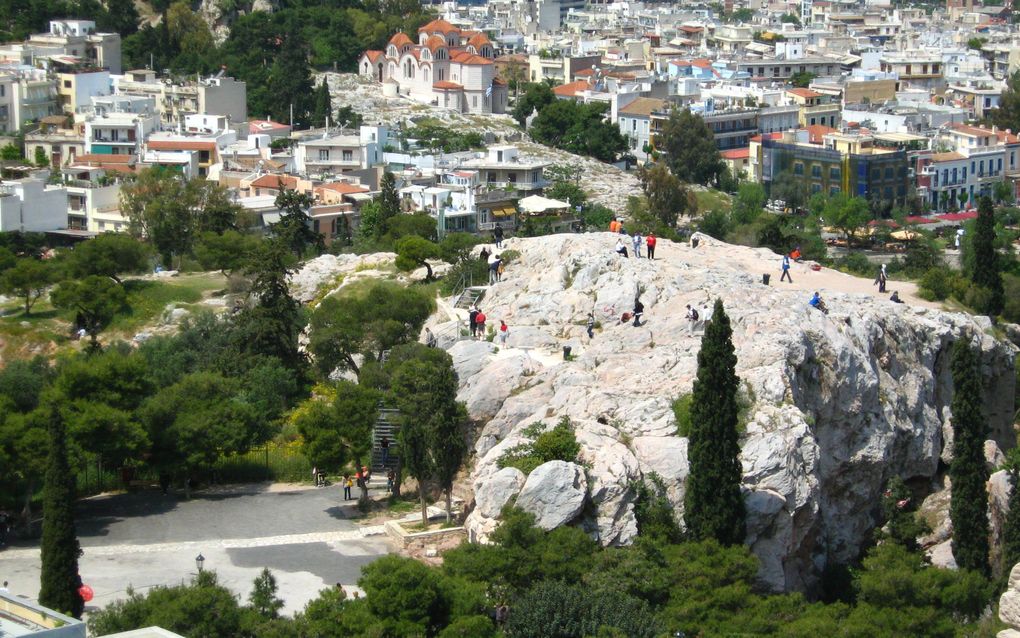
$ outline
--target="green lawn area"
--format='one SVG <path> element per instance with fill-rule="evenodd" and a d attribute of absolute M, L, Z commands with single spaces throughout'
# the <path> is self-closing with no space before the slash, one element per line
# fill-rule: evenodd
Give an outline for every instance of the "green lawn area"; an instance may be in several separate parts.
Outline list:
<path fill-rule="evenodd" d="M 698 204 L 699 213 L 703 213 L 715 209 L 728 210 L 731 206 L 732 199 L 730 195 L 721 191 L 710 189 L 706 191 L 695 191 L 695 193 Z"/>
<path fill-rule="evenodd" d="M 160 280 L 128 279 L 124 284 L 127 291 L 128 307 L 114 319 L 107 332 L 121 338 L 129 338 L 133 333 L 157 320 L 169 303 L 181 305 L 197 303 L 210 293 L 224 288 L 227 280 L 219 273 L 196 273 Z M 31 315 L 25 316 L 20 300 L 13 299 L 0 307 L 9 314 L 0 318 L 0 356 L 7 358 L 29 357 L 34 353 L 53 354 L 54 349 L 71 343 L 69 333 L 73 314 L 55 309 L 43 298 L 32 307 Z"/>

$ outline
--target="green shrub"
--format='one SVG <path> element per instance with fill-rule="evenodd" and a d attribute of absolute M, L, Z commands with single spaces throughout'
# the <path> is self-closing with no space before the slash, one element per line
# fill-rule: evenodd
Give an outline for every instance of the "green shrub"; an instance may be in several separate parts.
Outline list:
<path fill-rule="evenodd" d="M 527 475 L 538 466 L 553 460 L 575 461 L 580 451 L 580 447 L 576 440 L 574 429 L 568 417 L 564 417 L 550 430 L 542 432 L 543 423 L 537 422 L 529 426 L 522 432 L 530 441 L 513 447 L 497 460 L 498 468 L 515 467 Z"/>
<path fill-rule="evenodd" d="M 966 292 L 963 301 L 968 307 L 979 313 L 984 313 L 992 305 L 993 293 L 990 289 L 981 286 L 971 285 Z"/>
<path fill-rule="evenodd" d="M 927 300 L 939 301 L 944 300 L 952 294 L 952 274 L 945 268 L 932 268 L 924 273 L 919 282 L 920 295 Z"/>
<path fill-rule="evenodd" d="M 520 256 L 520 251 L 511 249 L 498 251 L 503 264 L 507 266 L 517 260 Z"/>
<path fill-rule="evenodd" d="M 873 274 L 877 267 L 869 261 L 864 254 L 857 252 L 850 252 L 850 253 L 836 260 L 836 266 L 841 270 L 852 273 L 862 275 L 869 275 Z"/>
<path fill-rule="evenodd" d="M 691 430 L 691 416 L 690 412 L 693 399 L 693 393 L 687 393 L 675 399 L 672 405 L 677 424 L 677 431 L 679 436 L 684 437 L 689 437 Z"/>

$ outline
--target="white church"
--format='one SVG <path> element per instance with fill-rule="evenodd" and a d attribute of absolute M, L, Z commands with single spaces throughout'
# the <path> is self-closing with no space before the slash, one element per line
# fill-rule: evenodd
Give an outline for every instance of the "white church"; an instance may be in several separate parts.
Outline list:
<path fill-rule="evenodd" d="M 358 61 L 359 74 L 382 82 L 396 82 L 399 93 L 420 101 L 466 113 L 505 113 L 507 105 L 508 93 L 506 84 L 496 76 L 493 45 L 484 33 L 476 31 L 463 31 L 445 20 L 438 19 L 430 22 L 419 29 L 417 46 L 405 33 L 397 33 L 390 39 L 385 51 L 365 51 Z"/>

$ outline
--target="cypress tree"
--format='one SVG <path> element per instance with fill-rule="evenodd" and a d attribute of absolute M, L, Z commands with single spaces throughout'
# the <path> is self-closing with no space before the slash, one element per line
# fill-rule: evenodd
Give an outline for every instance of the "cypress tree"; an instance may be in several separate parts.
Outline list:
<path fill-rule="evenodd" d="M 326 126 L 327 118 L 332 118 L 333 113 L 330 93 L 326 79 L 323 77 L 322 81 L 315 91 L 312 118 L 313 125 L 318 126 Z M 337 121 L 331 122 L 335 125 Z"/>
<path fill-rule="evenodd" d="M 68 464 L 65 427 L 58 409 L 51 407 L 49 417 L 49 430 L 50 444 L 44 478 L 43 499 L 43 517 L 41 552 L 41 587 L 38 598 L 41 605 L 80 618 L 84 609 L 84 602 L 78 592 L 81 583 L 79 574 L 78 561 L 81 552 L 75 529 L 74 516 L 75 480 Z"/>
<path fill-rule="evenodd" d="M 952 399 L 953 457 L 949 472 L 952 484 L 950 515 L 953 524 L 952 547 L 957 565 L 961 568 L 975 570 L 987 575 L 989 568 L 989 524 L 987 516 L 987 496 L 986 485 L 989 475 L 985 462 L 983 449 L 987 428 L 982 410 L 982 392 L 974 354 L 967 340 L 961 338 L 953 347 L 951 367 L 955 392 Z"/>
<path fill-rule="evenodd" d="M 387 170 L 380 181 L 380 193 L 379 200 L 381 208 L 381 221 L 384 222 L 400 213 L 400 198 L 396 188 L 396 182 L 394 174 Z"/>
<path fill-rule="evenodd" d="M 994 211 L 992 201 L 988 196 L 982 196 L 979 201 L 978 216 L 975 223 L 972 245 L 974 253 L 974 268 L 972 278 L 974 284 L 988 290 L 991 294 L 986 307 L 980 309 L 991 317 L 1002 313 L 1004 303 L 1004 293 L 999 258 L 994 246 L 996 235 L 994 225 Z"/>
<path fill-rule="evenodd" d="M 724 545 L 742 544 L 745 536 L 745 506 L 741 492 L 742 467 L 739 458 L 737 390 L 739 383 L 735 370 L 737 360 L 732 342 L 732 330 L 721 300 L 716 299 L 711 323 L 706 328 L 698 358 L 698 371 L 693 387 L 691 411 L 691 430 L 688 454 L 690 469 L 685 496 L 685 521 L 689 535 L 695 540 L 714 539 Z"/>

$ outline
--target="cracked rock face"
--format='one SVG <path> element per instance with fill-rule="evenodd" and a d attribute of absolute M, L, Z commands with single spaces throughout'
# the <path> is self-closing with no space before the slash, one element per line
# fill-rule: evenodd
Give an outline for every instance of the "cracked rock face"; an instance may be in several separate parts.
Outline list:
<path fill-rule="evenodd" d="M 548 429 L 565 415 L 572 421 L 581 451 L 578 458 L 542 467 L 527 477 L 516 503 L 531 508 L 544 526 L 578 524 L 604 545 L 624 545 L 635 540 L 634 484 L 654 473 L 661 479 L 678 521 L 682 524 L 688 441 L 678 435 L 671 402 L 692 390 L 703 326 L 689 335 L 684 306 L 691 304 L 707 319 L 715 298 L 722 298 L 731 322 L 744 410 L 741 445 L 749 545 L 761 560 L 761 577 L 775 589 L 801 589 L 812 585 L 828 562 L 854 559 L 878 521 L 880 496 L 890 477 L 933 480 L 939 472 L 951 397 L 950 348 L 959 337 L 971 339 L 980 356 L 991 438 L 1003 450 L 1013 445 L 1012 418 L 1015 347 L 991 337 L 982 320 L 916 303 L 896 304 L 871 294 L 870 283 L 824 269 L 818 274 L 804 267 L 793 274 L 797 286 L 762 286 L 760 273 L 776 271 L 780 259 L 768 250 L 730 246 L 704 237 L 697 248 L 660 240 L 655 261 L 622 258 L 612 252 L 617 237 L 605 233 L 508 240 L 507 246 L 522 253 L 481 302 L 491 322 L 506 320 L 512 332 L 505 349 L 459 343 L 452 348 L 461 384 L 460 394 L 477 426 L 470 483 L 478 497 L 467 523 L 472 539 L 484 541 L 498 523 L 492 504 L 517 487 L 496 463 L 507 450 L 527 440 L 521 430 L 538 421 Z M 643 326 L 621 323 L 620 314 L 631 310 L 636 293 L 644 304 Z M 820 290 L 831 312 L 826 316 L 806 304 L 813 290 Z M 591 341 L 585 333 L 585 319 L 592 310 L 601 326 Z M 561 347 L 571 345 L 573 358 L 564 362 Z"/>

